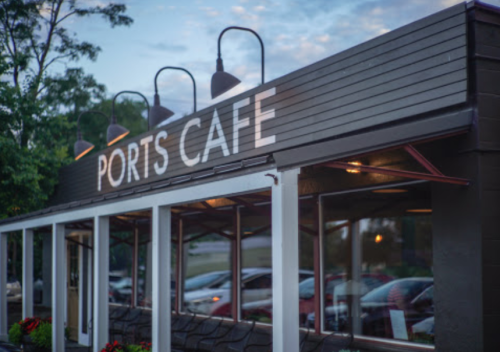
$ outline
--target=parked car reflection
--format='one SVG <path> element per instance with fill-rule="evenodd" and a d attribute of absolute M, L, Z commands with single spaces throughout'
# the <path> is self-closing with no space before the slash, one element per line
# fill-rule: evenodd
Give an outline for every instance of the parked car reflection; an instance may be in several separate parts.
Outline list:
<path fill-rule="evenodd" d="M 309 277 L 299 283 L 299 303 L 300 325 L 305 327 L 308 314 L 314 312 L 315 292 L 315 277 Z M 330 306 L 337 302 L 345 302 L 348 291 L 349 283 L 346 279 L 346 274 L 341 274 L 337 275 L 330 275 L 325 278 L 325 291 L 328 292 L 325 296 L 325 305 Z M 244 303 L 242 306 L 243 316 L 272 318 L 272 299 Z M 367 273 L 362 275 L 362 282 L 360 285 L 361 294 L 365 294 L 373 289 L 393 280 L 393 277 L 383 274 L 375 274 Z"/>
<path fill-rule="evenodd" d="M 16 278 L 12 277 L 9 277 L 7 281 L 6 291 L 7 299 L 8 302 L 20 302 L 22 299 L 22 288 L 20 283 Z"/>
<path fill-rule="evenodd" d="M 186 293 L 184 303 L 186 310 L 190 312 L 218 316 L 231 316 L 231 295 L 232 281 L 228 280 L 217 289 L 206 289 L 198 290 Z M 272 268 L 244 268 L 242 272 L 241 280 L 242 284 L 241 299 L 243 304 L 256 301 L 270 300 L 272 296 Z M 313 276 L 313 271 L 300 270 L 300 279 L 308 278 Z"/>
<path fill-rule="evenodd" d="M 393 338 L 390 317 L 390 310 L 404 310 L 406 329 L 410 331 L 412 326 L 434 315 L 433 302 L 431 293 L 433 285 L 433 278 L 405 278 L 392 281 L 369 292 L 360 298 L 360 303 L 362 312 L 361 317 L 362 335 Z M 325 308 L 325 326 L 326 330 L 335 331 L 344 331 L 348 330 L 348 319 L 349 306 L 344 302 Z M 307 324 L 310 328 L 314 326 L 314 313 L 310 313 L 307 318 Z"/>

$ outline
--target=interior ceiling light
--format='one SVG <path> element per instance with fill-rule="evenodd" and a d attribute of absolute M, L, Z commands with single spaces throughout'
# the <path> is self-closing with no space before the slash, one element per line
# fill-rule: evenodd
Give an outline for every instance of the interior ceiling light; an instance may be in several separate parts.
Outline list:
<path fill-rule="evenodd" d="M 403 193 L 408 192 L 408 190 L 402 189 L 381 189 L 377 190 L 374 190 L 371 192 L 376 193 L 386 194 L 399 193 Z"/>
<path fill-rule="evenodd" d="M 355 168 L 351 169 L 347 169 L 345 170 L 349 173 L 361 173 L 361 171 L 359 169 Z M 350 161 L 352 162 L 348 162 L 348 164 L 355 166 L 360 166 L 363 164 L 359 161 Z"/>
<path fill-rule="evenodd" d="M 432 213 L 432 209 L 427 209 L 423 208 L 421 209 L 407 209 L 406 211 L 410 213 Z"/>

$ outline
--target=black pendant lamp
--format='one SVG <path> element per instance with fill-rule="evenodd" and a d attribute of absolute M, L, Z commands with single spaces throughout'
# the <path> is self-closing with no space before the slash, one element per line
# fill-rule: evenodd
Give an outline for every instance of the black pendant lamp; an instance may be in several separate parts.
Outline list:
<path fill-rule="evenodd" d="M 142 97 L 146 103 L 148 114 L 148 127 L 149 125 L 149 103 L 147 99 L 144 95 L 139 92 L 135 91 L 130 91 L 126 90 L 118 93 L 113 97 L 112 104 L 112 121 L 107 130 L 107 137 L 108 147 L 122 139 L 131 132 L 124 127 L 117 124 L 117 119 L 115 113 L 115 105 L 116 99 L 119 95 L 127 93 L 130 94 L 134 94 L 138 95 Z"/>
<path fill-rule="evenodd" d="M 234 29 L 246 31 L 253 33 L 258 39 L 260 43 L 261 47 L 261 67 L 262 84 L 264 84 L 264 48 L 263 43 L 260 37 L 256 32 L 249 28 L 232 26 L 224 29 L 219 36 L 218 41 L 218 57 L 216 63 L 216 72 L 213 74 L 211 82 L 211 93 L 212 99 L 226 92 L 231 89 L 237 85 L 241 82 L 239 79 L 228 73 L 224 71 L 222 58 L 221 57 L 221 51 L 220 47 L 221 39 L 224 33 L 230 29 Z"/>
<path fill-rule="evenodd" d="M 167 69 L 180 70 L 186 72 L 190 77 L 193 83 L 193 106 L 194 112 L 198 111 L 197 110 L 196 105 L 196 84 L 194 78 L 191 73 L 187 70 L 183 68 L 177 67 L 167 66 L 158 70 L 155 76 L 154 81 L 155 94 L 154 97 L 154 104 L 150 111 L 150 127 L 156 126 L 175 114 L 171 110 L 160 105 L 160 98 L 158 92 L 157 80 L 159 75 L 162 71 Z"/>
<path fill-rule="evenodd" d="M 93 144 L 84 140 L 82 140 L 82 136 L 79 124 L 80 119 L 84 114 L 88 113 L 92 113 L 99 114 L 103 116 L 108 120 L 108 116 L 107 116 L 103 113 L 99 111 L 89 110 L 90 111 L 85 111 L 80 114 L 77 120 L 77 140 L 74 145 L 74 150 L 75 160 L 79 160 L 82 157 L 88 153 L 94 148 Z"/>

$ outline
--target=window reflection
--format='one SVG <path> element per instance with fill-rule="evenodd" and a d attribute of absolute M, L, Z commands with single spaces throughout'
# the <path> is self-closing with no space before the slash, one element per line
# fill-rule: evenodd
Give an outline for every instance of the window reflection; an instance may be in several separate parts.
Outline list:
<path fill-rule="evenodd" d="M 205 211 L 201 208 L 198 212 L 195 205 L 191 205 L 187 208 L 194 208 L 192 214 L 182 215 L 183 233 L 185 240 L 184 248 L 185 264 L 184 301 L 184 311 L 193 313 L 228 317 L 232 316 L 231 308 L 232 296 L 231 290 L 221 286 L 232 281 L 231 249 L 234 236 L 233 227 L 233 215 L 231 209 L 215 211 Z"/>
<path fill-rule="evenodd" d="M 272 323 L 272 259 L 271 236 L 271 207 L 269 203 L 256 208 L 240 207 L 240 213 L 242 238 L 241 247 L 242 263 L 241 280 L 242 284 L 241 295 L 241 303 L 242 307 L 241 316 L 243 320 L 253 320 L 265 323 Z"/>
<path fill-rule="evenodd" d="M 430 209 L 430 191 L 427 183 L 404 187 L 407 192 L 396 193 L 370 192 L 360 192 L 339 196 L 329 196 L 324 198 L 322 204 L 324 217 L 323 230 L 324 265 L 323 290 L 324 318 L 324 329 L 330 331 L 351 331 L 355 334 L 425 343 L 434 343 L 432 249 L 432 226 L 430 212 L 421 213 L 409 212 L 409 209 Z M 313 328 L 315 312 L 308 315 L 307 325 Z M 311 286 L 301 287 L 301 296 L 306 295 Z"/>

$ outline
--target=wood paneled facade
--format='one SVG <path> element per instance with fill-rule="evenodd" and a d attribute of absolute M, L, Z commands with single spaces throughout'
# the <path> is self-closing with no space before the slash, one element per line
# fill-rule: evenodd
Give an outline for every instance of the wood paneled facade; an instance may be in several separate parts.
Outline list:
<path fill-rule="evenodd" d="M 435 351 L 449 352 L 498 351 L 500 346 L 497 329 L 500 325 L 500 233 L 499 228 L 500 207 L 500 9 L 473 2 L 460 4 L 359 45 L 157 129 L 128 140 L 82 159 L 62 169 L 58 186 L 49 208 L 34 213 L 0 221 L 0 232 L 4 234 L 50 217 L 62 222 L 66 212 L 89 211 L 100 226 L 99 214 L 92 213 L 93 209 L 129 209 L 136 200 L 144 208 L 145 198 L 190 189 L 211 195 L 202 185 L 224 181 L 254 173 L 260 177 L 269 169 L 280 175 L 329 161 L 335 161 L 423 141 L 435 141 L 426 155 L 446 175 L 471 180 L 470 186 L 460 186 L 437 183 L 432 184 L 433 231 L 436 325 Z M 418 351 L 431 349 L 427 347 L 363 341 L 359 340 L 358 347 L 368 350 Z M 252 190 L 262 190 L 264 182 L 258 179 Z M 242 193 L 244 185 L 230 186 Z M 283 295 L 287 294 L 286 283 L 282 282 Z M 278 187 L 270 178 L 268 187 Z M 286 219 L 286 212 L 280 212 L 280 220 Z M 101 290 L 106 291 L 106 283 L 99 283 Z M 114 187 L 108 182 L 121 179 Z M 164 210 L 156 203 L 156 213 Z M 110 169 L 104 171 L 104 158 Z M 157 318 L 163 327 L 169 324 Z M 97 259 L 106 261 L 105 253 Z M 104 307 L 108 302 L 97 301 Z M 278 256 L 285 264 L 286 258 Z"/>

